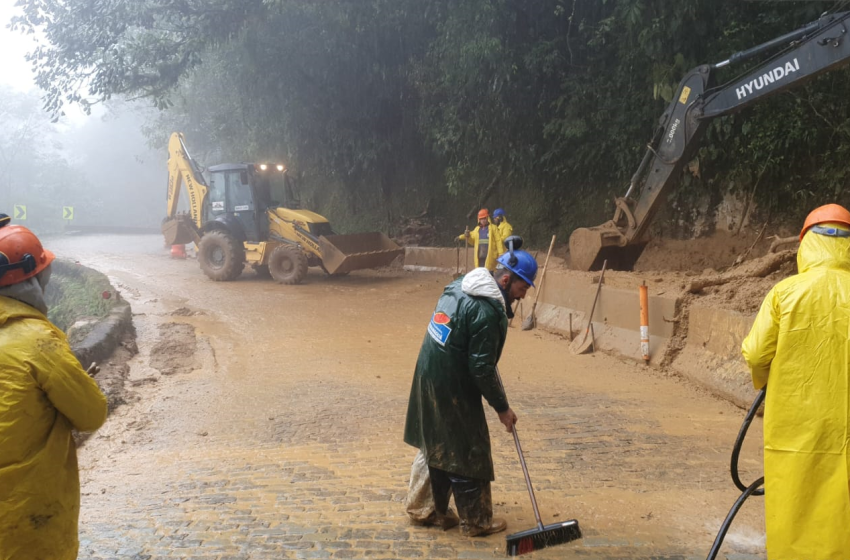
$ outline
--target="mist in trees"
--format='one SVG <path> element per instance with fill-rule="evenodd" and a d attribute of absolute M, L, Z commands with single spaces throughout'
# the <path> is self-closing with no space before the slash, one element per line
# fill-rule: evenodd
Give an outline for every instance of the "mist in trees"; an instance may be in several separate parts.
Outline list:
<path fill-rule="evenodd" d="M 16 222 L 30 226 L 41 233 L 56 232 L 70 225 L 155 227 L 161 218 L 166 179 L 162 154 L 150 149 L 141 131 L 145 119 L 123 104 L 117 103 L 110 104 L 82 123 L 51 122 L 51 115 L 43 110 L 41 100 L 37 92 L 24 93 L 0 86 L 0 174 L 0 209 L 16 218 Z M 66 219 L 65 207 L 73 208 L 73 220 Z"/>
<path fill-rule="evenodd" d="M 326 0 L 194 0 L 182 1 L 19 0 L 21 15 L 12 24 L 17 31 L 39 30 L 46 39 L 33 57 L 47 112 L 59 112 L 64 104 L 131 98 L 160 109 L 145 119 L 144 132 L 156 152 L 154 169 L 165 169 L 165 144 L 171 131 L 183 131 L 194 156 L 206 165 L 232 161 L 285 161 L 299 181 L 307 206 L 328 216 L 340 231 L 399 228 L 405 217 L 418 216 L 437 224 L 446 240 L 467 221 L 468 212 L 480 205 L 504 207 L 521 233 L 537 243 L 556 231 L 564 239 L 575 226 L 599 224 L 613 214 L 612 197 L 622 196 L 656 122 L 683 75 L 695 65 L 714 62 L 811 22 L 837 2 L 741 2 L 737 0 Z M 659 225 L 668 233 L 687 235 L 694 220 L 711 214 L 729 193 L 752 198 L 766 217 L 795 219 L 818 202 L 842 201 L 847 184 L 846 160 L 850 146 L 850 72 L 841 70 L 713 124 Z M 164 192 L 162 176 L 145 180 L 158 197 Z M 93 177 L 91 169 L 106 158 L 93 154 L 82 177 Z M 719 76 L 723 82 L 745 69 L 736 67 Z M 126 188 L 127 196 L 143 197 L 141 190 Z M 49 190 L 56 181 L 46 180 L 38 187 Z M 141 197 L 133 208 L 148 208 Z"/>

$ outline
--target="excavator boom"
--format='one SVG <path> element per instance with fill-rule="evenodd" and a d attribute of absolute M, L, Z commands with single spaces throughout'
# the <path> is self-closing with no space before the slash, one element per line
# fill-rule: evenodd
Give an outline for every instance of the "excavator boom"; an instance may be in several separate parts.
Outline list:
<path fill-rule="evenodd" d="M 613 219 L 599 226 L 575 229 L 569 240 L 572 267 L 581 270 L 599 270 L 606 259 L 610 269 L 631 270 L 648 242 L 648 229 L 654 217 L 665 201 L 668 193 L 680 179 L 684 168 L 695 155 L 702 137 L 711 119 L 739 111 L 771 95 L 799 86 L 817 76 L 850 63 L 849 11 L 826 16 L 795 31 L 735 55 L 717 64 L 700 66 L 690 71 L 681 81 L 674 97 L 660 118 L 642 161 L 632 178 L 625 196 L 616 200 L 616 210 Z M 754 57 L 778 46 L 791 44 L 787 49 L 743 76 L 723 86 L 713 87 L 714 70 Z"/>
<path fill-rule="evenodd" d="M 189 154 L 184 142 L 182 133 L 173 133 L 170 138 L 168 148 L 169 155 L 168 164 L 167 213 L 162 225 L 162 231 L 167 245 L 185 244 L 191 242 L 200 243 L 200 230 L 203 225 L 203 205 L 209 188 L 203 178 L 200 168 Z M 178 214 L 177 210 L 181 191 L 184 184 L 189 198 L 189 215 Z"/>

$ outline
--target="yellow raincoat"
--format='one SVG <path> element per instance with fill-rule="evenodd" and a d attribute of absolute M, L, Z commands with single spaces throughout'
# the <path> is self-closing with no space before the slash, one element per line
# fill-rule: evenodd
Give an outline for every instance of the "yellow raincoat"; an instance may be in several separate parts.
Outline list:
<path fill-rule="evenodd" d="M 501 223 L 498 224 L 499 233 L 503 242 L 510 236 L 513 234 L 513 228 L 503 216 Z"/>
<path fill-rule="evenodd" d="M 0 560 L 73 560 L 77 558 L 80 493 L 76 451 L 70 430 L 93 431 L 104 423 L 107 413 L 107 402 L 94 380 L 90 378 L 72 353 L 64 334 L 38 310 L 14 299 L 0 296 Z"/>
<path fill-rule="evenodd" d="M 469 232 L 468 244 L 474 246 L 474 268 L 485 267 L 491 272 L 495 270 L 497 264 L 496 259 L 506 251 L 498 226 L 492 223 L 488 224 L 488 251 L 485 263 L 479 263 L 478 253 L 479 249 L 479 234 L 480 226 Z M 465 234 L 461 234 L 457 239 L 465 240 Z"/>
<path fill-rule="evenodd" d="M 743 354 L 751 369 L 754 386 L 759 389 L 767 385 L 764 425 L 765 504 L 768 560 L 850 560 L 850 388 L 850 238 L 829 237 L 810 232 L 804 236 L 797 257 L 799 274 L 780 282 L 767 294 L 750 333 L 743 343 Z"/>

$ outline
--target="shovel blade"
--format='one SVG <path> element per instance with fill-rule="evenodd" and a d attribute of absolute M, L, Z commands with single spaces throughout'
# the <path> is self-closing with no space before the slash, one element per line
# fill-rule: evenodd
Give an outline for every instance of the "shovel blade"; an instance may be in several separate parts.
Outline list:
<path fill-rule="evenodd" d="M 583 354 L 590 353 L 594 350 L 594 344 L 593 339 L 590 335 L 586 335 L 579 338 L 575 338 L 570 345 L 570 350 L 575 354 L 579 355 Z"/>

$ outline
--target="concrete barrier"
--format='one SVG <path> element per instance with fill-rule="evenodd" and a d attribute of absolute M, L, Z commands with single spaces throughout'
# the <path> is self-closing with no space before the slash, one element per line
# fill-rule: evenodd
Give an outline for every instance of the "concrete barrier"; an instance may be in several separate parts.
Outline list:
<path fill-rule="evenodd" d="M 416 247 L 405 247 L 404 264 L 404 269 L 409 271 L 428 272 L 455 272 L 459 261 L 461 273 L 466 268 L 464 262 L 468 252 L 470 270 L 474 265 L 472 259 L 472 248 L 467 251 L 463 246 L 459 249 L 451 248 Z"/>
<path fill-rule="evenodd" d="M 729 310 L 712 308 L 695 302 L 689 308 L 688 330 L 684 348 L 673 361 L 673 367 L 677 372 L 721 397 L 726 399 L 743 408 L 749 408 L 756 393 L 752 385 L 749 370 L 741 354 L 741 343 L 748 333 L 755 319 L 755 315 L 746 315 Z"/>
<path fill-rule="evenodd" d="M 687 325 L 678 324 L 681 307 L 686 304 L 677 296 L 649 296 L 650 365 L 658 367 L 664 362 L 684 377 L 743 408 L 749 407 L 755 392 L 752 388 L 748 369 L 740 353 L 741 342 L 751 327 L 755 317 L 728 310 L 713 308 L 695 301 L 690 304 Z M 583 335 L 597 286 L 587 274 L 564 270 L 559 259 L 553 259 L 557 266 L 548 271 L 538 303 L 536 315 L 538 328 L 570 338 Z M 638 274 L 633 290 L 603 286 L 593 317 L 593 326 L 596 348 L 626 358 L 642 361 L 640 347 Z M 405 270 L 455 272 L 457 254 L 453 248 L 408 247 L 405 256 Z M 524 303 L 523 313 L 528 314 L 531 305 L 530 301 Z M 463 271 L 464 251 L 461 247 L 460 260 Z M 545 255 L 537 254 L 541 265 Z"/>
<path fill-rule="evenodd" d="M 98 320 L 94 326 L 81 342 L 72 345 L 73 352 L 82 365 L 86 368 L 93 362 L 101 363 L 107 360 L 118 346 L 126 333 L 133 330 L 131 307 L 129 303 L 122 299 L 116 304 L 108 315 Z"/>
<path fill-rule="evenodd" d="M 582 333 L 596 292 L 596 284 L 590 282 L 587 275 L 574 275 L 569 272 L 555 268 L 547 272 L 546 280 L 538 302 L 536 315 L 540 328 L 570 337 L 570 317 L 574 334 Z M 641 361 L 639 327 L 639 299 L 637 283 L 633 291 L 603 287 L 593 318 L 595 340 L 597 348 Z M 651 364 L 657 364 L 661 362 L 674 329 L 674 324 L 663 319 L 675 317 L 678 298 L 650 296 L 650 336 Z M 404 267 L 408 271 L 454 272 L 457 266 L 458 256 L 455 248 L 406 247 Z M 460 247 L 460 269 L 464 269 L 465 249 Z M 537 258 L 541 265 L 546 252 L 539 252 Z M 551 265 L 560 265 L 561 260 L 553 257 Z M 528 314 L 530 302 L 525 302 L 523 312 Z"/>
<path fill-rule="evenodd" d="M 90 297 L 101 301 L 102 295 L 101 289 L 107 288 L 111 294 L 105 315 L 94 319 L 87 320 L 88 325 L 78 332 L 85 332 L 81 339 L 69 335 L 72 351 L 86 369 L 92 362 L 105 362 L 119 345 L 127 333 L 133 333 L 132 315 L 130 304 L 122 298 L 105 274 L 80 264 L 56 258 L 52 266 L 57 279 L 61 276 L 69 280 L 76 279 L 76 284 Z M 79 305 L 79 293 L 75 291 L 71 297 L 61 291 L 54 291 L 57 280 L 53 281 L 54 286 L 48 285 L 48 303 L 51 307 L 63 304 L 65 299 L 73 306 Z M 68 333 L 72 331 L 71 325 L 67 325 Z"/>
<path fill-rule="evenodd" d="M 537 321 L 540 328 L 572 338 L 572 336 L 584 336 L 584 332 L 597 287 L 587 276 L 575 276 L 563 271 L 550 270 L 547 274 L 537 309 Z M 634 290 L 607 287 L 603 285 L 593 317 L 593 331 L 596 348 L 628 358 L 642 361 L 640 346 L 640 307 L 637 279 Z M 650 296 L 649 303 L 650 364 L 657 365 L 661 363 L 674 332 L 675 324 L 669 321 L 676 316 L 678 298 Z"/>

